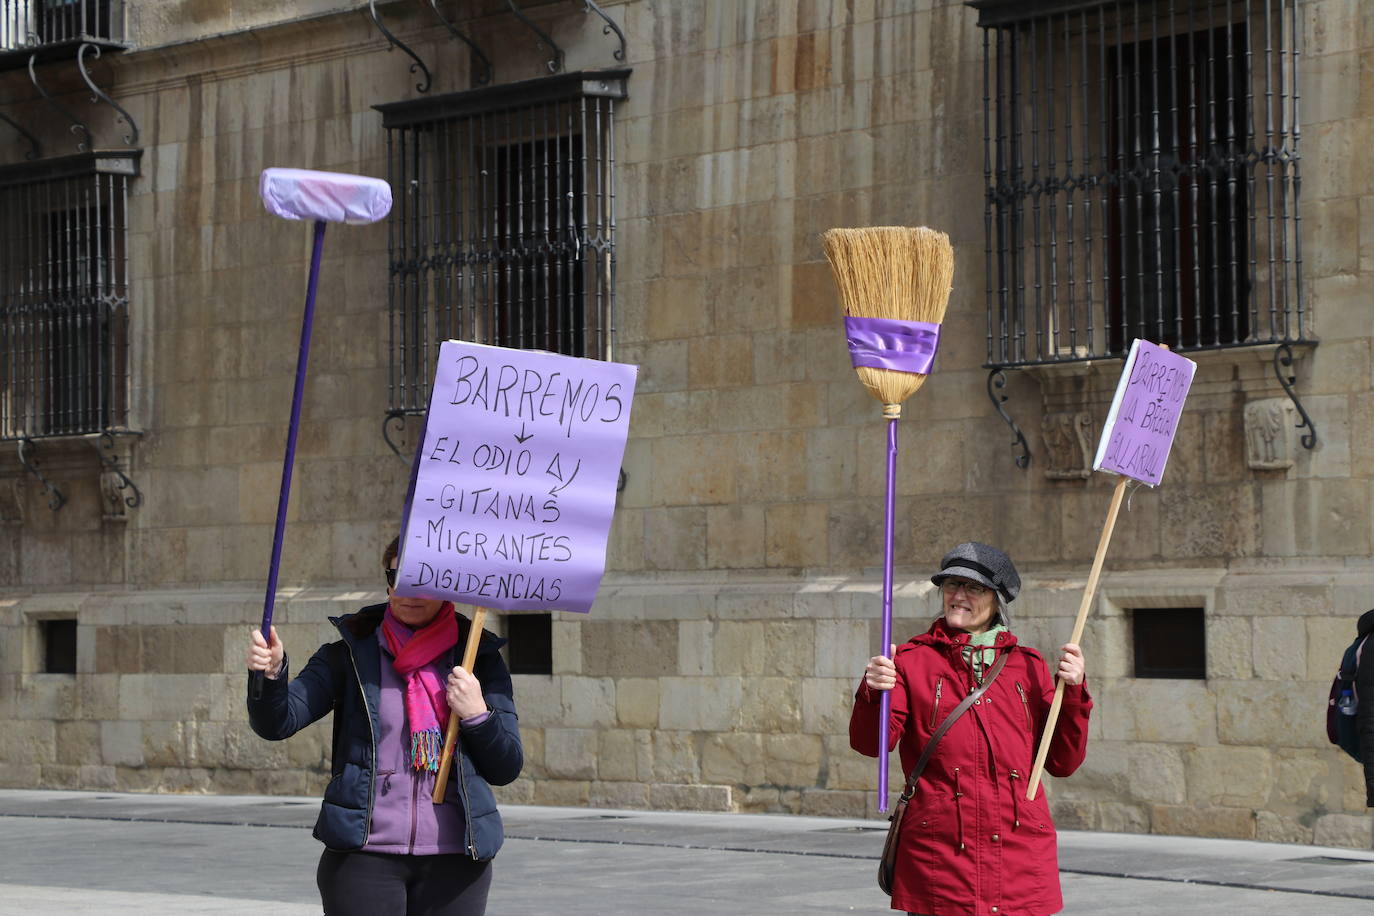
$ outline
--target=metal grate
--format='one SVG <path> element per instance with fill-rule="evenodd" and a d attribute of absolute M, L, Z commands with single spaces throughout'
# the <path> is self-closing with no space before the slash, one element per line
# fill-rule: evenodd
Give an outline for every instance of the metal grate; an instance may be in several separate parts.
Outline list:
<path fill-rule="evenodd" d="M 129 327 L 127 216 L 128 180 L 136 174 L 136 157 L 129 152 L 80 155 L 0 169 L 0 439 L 9 440 L 118 431 L 128 429 Z"/>
<path fill-rule="evenodd" d="M 1191 351 L 1306 341 L 1307 331 L 1301 284 L 1298 56 L 1299 20 L 1295 0 L 1112 0 L 972 1 L 980 11 L 984 48 L 985 245 L 989 368 L 1013 367 L 1123 355 L 1135 336 Z"/>
<path fill-rule="evenodd" d="M 51 45 L 88 40 L 122 42 L 125 38 L 124 16 L 125 4 L 120 0 L 0 0 L 0 51 L 29 50 Z"/>
<path fill-rule="evenodd" d="M 387 135 L 388 175 L 397 196 L 389 221 L 390 418 L 424 413 L 439 341 L 454 338 L 501 346 L 546 350 L 575 356 L 611 358 L 614 329 L 614 103 L 625 97 L 626 71 L 578 73 L 380 106 Z"/>

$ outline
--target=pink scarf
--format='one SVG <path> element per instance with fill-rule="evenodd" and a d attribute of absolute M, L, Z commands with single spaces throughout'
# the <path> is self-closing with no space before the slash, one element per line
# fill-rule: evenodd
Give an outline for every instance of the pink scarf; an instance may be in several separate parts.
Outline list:
<path fill-rule="evenodd" d="M 411 759 L 414 770 L 437 771 L 443 744 L 443 732 L 450 714 L 446 696 L 446 682 L 426 667 L 458 641 L 458 626 L 453 604 L 445 602 L 433 621 L 419 630 L 413 630 L 394 617 L 389 605 L 384 615 L 382 629 L 387 645 L 394 657 L 394 668 L 405 681 L 404 706 L 411 737 Z"/>

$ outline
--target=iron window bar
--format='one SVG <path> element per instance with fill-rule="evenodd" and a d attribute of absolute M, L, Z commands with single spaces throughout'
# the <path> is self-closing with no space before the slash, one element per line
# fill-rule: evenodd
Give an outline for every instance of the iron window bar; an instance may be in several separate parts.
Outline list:
<path fill-rule="evenodd" d="M 1124 357 L 1135 336 L 1185 352 L 1275 346 L 1275 372 L 1310 429 L 1302 444 L 1316 441 L 1286 372 L 1294 345 L 1311 345 L 1302 285 L 1300 136 L 1298 65 L 1301 24 L 1295 0 L 970 0 L 983 31 L 986 318 L 989 394 L 1028 459 L 1024 438 L 1002 406 L 1005 370 Z"/>
<path fill-rule="evenodd" d="M 96 152 L 0 167 L 0 440 L 28 443 L 48 438 L 139 434 L 129 424 L 129 382 L 128 184 L 138 173 L 140 150 Z"/>
<path fill-rule="evenodd" d="M 612 358 L 615 326 L 615 103 L 626 98 L 629 69 L 571 73 L 380 105 L 387 141 L 388 175 L 397 199 L 388 218 L 389 402 L 382 434 L 399 455 L 391 430 L 427 410 L 430 377 L 439 342 L 450 338 L 603 359 Z"/>
<path fill-rule="evenodd" d="M 130 47 L 126 22 L 127 5 L 125 0 L 0 0 L 0 71 L 24 68 L 35 54 L 39 63 L 59 59 L 72 59 L 82 44 L 89 44 L 108 50 L 124 50 Z"/>

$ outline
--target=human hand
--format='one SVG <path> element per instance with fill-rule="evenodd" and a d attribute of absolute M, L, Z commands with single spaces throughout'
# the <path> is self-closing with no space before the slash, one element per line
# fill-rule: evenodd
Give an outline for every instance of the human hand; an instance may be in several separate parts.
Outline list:
<path fill-rule="evenodd" d="M 865 682 L 872 690 L 887 691 L 893 689 L 896 683 L 896 668 L 891 656 L 895 654 L 895 644 L 889 648 L 890 656 L 875 656 L 870 659 L 865 669 Z"/>
<path fill-rule="evenodd" d="M 1057 670 L 1057 676 L 1066 683 L 1070 685 L 1079 685 L 1083 683 L 1086 677 L 1085 662 L 1081 648 L 1077 644 L 1069 643 L 1061 647 L 1062 654 Z"/>
<path fill-rule="evenodd" d="M 487 706 L 480 683 L 474 675 L 461 667 L 454 667 L 447 678 L 446 689 L 446 697 L 451 711 L 461 719 L 471 718 L 487 711 Z"/>
<path fill-rule="evenodd" d="M 270 679 L 276 679 L 280 674 L 284 657 L 284 649 L 274 625 L 270 628 L 271 646 L 264 640 L 260 629 L 254 628 L 251 633 L 246 659 L 248 670 L 264 672 Z"/>

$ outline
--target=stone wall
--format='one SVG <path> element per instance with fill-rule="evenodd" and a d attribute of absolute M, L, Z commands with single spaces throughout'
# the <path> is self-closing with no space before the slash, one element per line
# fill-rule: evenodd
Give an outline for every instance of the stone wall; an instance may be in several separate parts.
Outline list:
<path fill-rule="evenodd" d="M 878 409 L 850 370 L 818 233 L 834 225 L 927 223 L 949 231 L 959 257 L 938 370 L 904 410 L 898 477 L 896 633 L 923 630 L 939 606 L 925 577 L 950 543 L 974 537 L 1008 549 L 1027 581 L 1014 618 L 1023 641 L 1049 649 L 1068 638 L 1113 482 L 1045 475 L 1057 462 L 1042 431 L 1084 413 L 1100 429 L 1120 363 L 1011 374 L 1008 406 L 1030 438 L 1034 464 L 1021 471 L 985 388 L 981 43 L 975 12 L 954 2 L 631 2 L 605 4 L 627 33 L 630 99 L 617 110 L 618 358 L 642 367 L 604 591 L 591 616 L 554 615 L 554 675 L 515 678 L 530 766 L 504 799 L 564 804 L 873 815 L 873 762 L 847 750 L 848 698 L 878 638 L 884 440 Z M 0 758 L 5 785 L 196 791 L 314 792 L 326 774 L 328 723 L 277 746 L 253 738 L 242 714 L 242 643 L 260 612 L 309 243 L 306 227 L 266 218 L 254 194 L 261 167 L 286 164 L 385 175 L 384 137 L 373 105 L 413 97 L 415 79 L 354 4 L 323 4 L 301 23 L 207 16 L 200 33 L 171 32 L 110 63 L 117 97 L 141 124 L 145 151 L 130 210 L 139 439 L 129 457 L 145 502 L 120 521 L 102 518 L 94 452 L 86 443 L 41 445 L 42 466 L 70 497 L 59 513 L 9 454 L 0 459 L 0 571 Z M 1304 300 L 1319 346 L 1298 351 L 1298 391 L 1320 435 L 1313 451 L 1282 439 L 1289 466 L 1252 457 L 1246 405 L 1287 416 L 1269 350 L 1205 354 L 1163 487 L 1131 492 L 1084 641 L 1096 704 L 1088 763 L 1051 787 L 1060 825 L 1370 846 L 1359 770 L 1321 732 L 1326 685 L 1359 613 L 1374 603 L 1374 377 L 1369 310 L 1357 293 L 1370 269 L 1369 178 L 1356 153 L 1371 123 L 1359 60 L 1374 44 L 1374 16 L 1354 0 L 1303 3 Z M 376 551 L 395 529 L 407 471 L 379 435 L 386 402 L 386 229 L 329 230 L 277 620 L 296 660 L 329 635 L 325 618 L 377 599 Z M 1128 621 L 1135 607 L 1205 607 L 1208 679 L 1134 679 Z M 538 76 L 544 55 L 531 34 L 492 3 L 463 25 L 496 56 L 499 81 Z M 467 53 L 420 11 L 382 8 L 394 30 L 435 66 L 435 93 L 467 86 Z M 611 65 L 614 43 L 577 4 L 530 4 L 568 54 L 568 69 Z M 79 620 L 78 675 L 38 674 L 36 621 L 58 615 Z M 25 98 L 18 76 L 0 74 L 7 97 Z M 39 103 L 22 100 L 6 110 L 34 121 Z"/>

